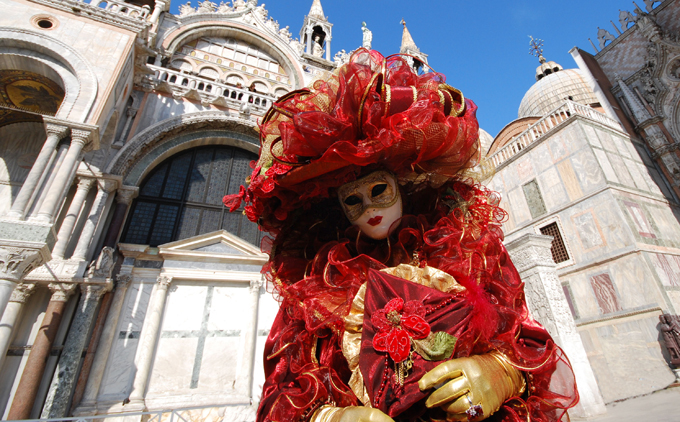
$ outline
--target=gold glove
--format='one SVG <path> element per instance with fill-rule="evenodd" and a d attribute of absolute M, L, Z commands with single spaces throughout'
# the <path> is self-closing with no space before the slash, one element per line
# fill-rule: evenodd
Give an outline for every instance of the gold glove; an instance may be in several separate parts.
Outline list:
<path fill-rule="evenodd" d="M 498 410 L 505 400 L 523 393 L 525 388 L 525 381 L 522 373 L 510 365 L 496 352 L 483 355 L 477 355 L 451 360 L 443 363 L 427 373 L 419 380 L 419 388 L 424 391 L 431 388 L 435 388 L 426 401 L 426 407 L 440 407 L 448 413 L 450 420 L 458 421 L 471 420 L 479 421 L 485 419 Z"/>
<path fill-rule="evenodd" d="M 318 409 L 314 414 L 310 420 L 310 422 L 394 422 L 392 418 L 389 417 L 379 410 L 374 408 L 358 406 L 353 406 L 341 408 L 327 405 Z"/>

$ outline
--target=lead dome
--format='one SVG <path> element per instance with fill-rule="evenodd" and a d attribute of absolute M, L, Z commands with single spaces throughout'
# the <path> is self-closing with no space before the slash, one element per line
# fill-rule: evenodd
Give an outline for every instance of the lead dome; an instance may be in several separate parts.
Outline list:
<path fill-rule="evenodd" d="M 543 62 L 537 69 L 536 76 L 537 81 L 525 94 L 520 104 L 518 112 L 518 118 L 546 115 L 561 105 L 568 99 L 586 105 L 598 103 L 596 96 L 587 83 L 580 70 L 576 69 L 569 69 L 563 70 L 559 64 L 552 62 Z"/>

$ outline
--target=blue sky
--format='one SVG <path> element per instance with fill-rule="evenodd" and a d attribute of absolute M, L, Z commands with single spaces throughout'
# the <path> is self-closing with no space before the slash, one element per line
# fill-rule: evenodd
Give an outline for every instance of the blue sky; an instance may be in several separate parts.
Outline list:
<path fill-rule="evenodd" d="M 568 51 L 575 46 L 593 53 L 588 37 L 596 44 L 598 26 L 618 36 L 609 20 L 618 25 L 619 9 L 632 11 L 635 5 L 629 0 L 572 0 L 568 1 L 506 0 L 471 1 L 453 0 L 404 1 L 400 0 L 321 0 L 325 14 L 333 25 L 332 55 L 341 49 L 350 51 L 360 46 L 362 39 L 361 24 L 364 20 L 373 33 L 373 48 L 386 55 L 398 52 L 402 33 L 401 18 L 405 20 L 415 42 L 421 51 L 429 55 L 429 64 L 436 70 L 447 75 L 448 83 L 460 89 L 479 106 L 478 117 L 481 127 L 494 136 L 507 124 L 517 117 L 517 110 L 524 94 L 534 82 L 535 69 L 539 64 L 538 59 L 529 54 L 529 35 L 545 40 L 544 55 L 548 60 L 554 60 L 566 68 L 577 67 Z M 313 0 L 259 0 L 282 27 L 289 26 L 296 38 Z M 171 10 L 174 14 L 186 0 L 172 0 Z M 635 0 L 642 10 L 646 7 L 642 0 Z M 197 0 L 192 0 L 193 7 L 197 7 Z"/>

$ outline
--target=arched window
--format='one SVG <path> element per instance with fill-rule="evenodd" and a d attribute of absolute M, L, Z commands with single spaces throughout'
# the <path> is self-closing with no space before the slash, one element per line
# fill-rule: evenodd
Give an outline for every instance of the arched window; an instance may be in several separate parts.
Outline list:
<path fill-rule="evenodd" d="M 251 222 L 239 211 L 231 213 L 221 204 L 224 195 L 238 192 L 240 187 L 251 172 L 250 161 L 257 159 L 257 155 L 238 148 L 226 146 L 211 146 L 191 149 L 180 153 L 164 161 L 149 174 L 141 185 L 139 195 L 134 202 L 122 238 L 123 243 L 146 244 L 154 246 L 222 229 L 226 230 L 257 246 L 262 236 L 256 224 Z"/>

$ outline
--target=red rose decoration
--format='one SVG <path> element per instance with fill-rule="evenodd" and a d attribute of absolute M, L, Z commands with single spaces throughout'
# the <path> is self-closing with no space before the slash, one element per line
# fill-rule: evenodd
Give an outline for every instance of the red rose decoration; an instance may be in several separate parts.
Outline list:
<path fill-rule="evenodd" d="M 425 310 L 423 304 L 415 300 L 404 303 L 402 298 L 393 298 L 383 308 L 372 315 L 371 321 L 378 330 L 373 339 L 373 348 L 379 352 L 388 352 L 393 361 L 397 363 L 407 360 L 411 347 L 411 339 L 425 339 L 431 332 L 430 325 L 424 320 Z"/>

